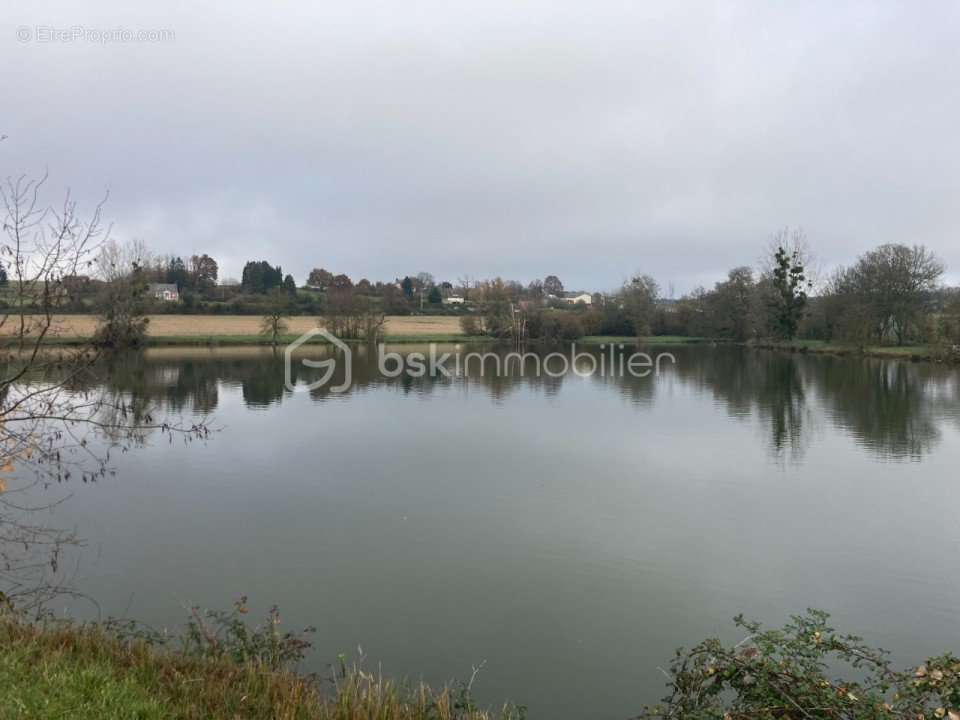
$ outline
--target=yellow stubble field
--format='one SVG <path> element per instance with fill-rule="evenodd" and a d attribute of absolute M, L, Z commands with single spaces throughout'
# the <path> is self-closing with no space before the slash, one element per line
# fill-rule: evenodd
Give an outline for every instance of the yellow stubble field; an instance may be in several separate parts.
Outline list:
<path fill-rule="evenodd" d="M 154 337 L 176 337 L 193 336 L 202 337 L 258 335 L 261 329 L 261 318 L 257 316 L 211 315 L 151 315 L 147 333 Z M 444 335 L 456 335 L 462 333 L 458 317 L 445 316 L 387 316 L 386 334 L 397 336 Z M 51 335 L 67 338 L 91 337 L 97 325 L 97 317 L 92 315 L 56 315 Z M 319 320 L 313 316 L 295 316 L 286 319 L 289 334 L 300 334 L 317 326 Z M 0 336 L 14 333 L 20 324 L 10 317 L 0 330 Z"/>

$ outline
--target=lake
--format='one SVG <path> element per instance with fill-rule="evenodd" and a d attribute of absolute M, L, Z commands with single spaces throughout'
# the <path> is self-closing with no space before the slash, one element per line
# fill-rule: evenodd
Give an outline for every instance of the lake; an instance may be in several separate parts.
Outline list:
<path fill-rule="evenodd" d="M 342 652 L 376 670 L 436 682 L 467 678 L 482 664 L 474 689 L 484 705 L 508 699 L 528 706 L 531 718 L 627 718 L 664 694 L 663 668 L 676 648 L 712 635 L 739 640 L 730 620 L 737 612 L 775 625 L 810 606 L 832 612 L 837 626 L 893 651 L 902 664 L 960 645 L 960 374 L 955 368 L 899 361 L 776 354 L 735 347 L 688 346 L 661 347 L 676 357 L 649 377 L 520 376 L 439 378 L 383 377 L 372 354 L 354 353 L 348 392 L 286 390 L 282 358 L 255 348 L 159 349 L 114 361 L 104 373 L 103 389 L 131 394 L 161 417 L 205 418 L 217 431 L 207 441 L 185 443 L 155 434 L 110 461 L 116 472 L 94 483 L 68 482 L 43 492 L 66 500 L 50 512 L 50 523 L 75 529 L 87 544 L 70 562 L 75 586 L 97 602 L 102 615 L 127 615 L 161 627 L 181 625 L 188 605 L 222 608 L 249 594 L 253 615 L 277 603 L 286 628 L 318 627 L 308 669 L 322 670 Z M 57 610 L 87 617 L 97 613 L 90 603 L 63 600 Z M 296 364 L 297 387 L 322 373 Z M 391 348 L 403 354 L 424 349 L 406 345 Z"/>

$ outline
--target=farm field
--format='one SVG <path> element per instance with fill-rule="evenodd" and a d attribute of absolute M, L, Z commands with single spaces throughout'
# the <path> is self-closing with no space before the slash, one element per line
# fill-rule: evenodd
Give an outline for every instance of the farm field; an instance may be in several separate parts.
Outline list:
<path fill-rule="evenodd" d="M 151 315 L 148 327 L 148 335 L 155 338 L 172 337 L 217 337 L 260 336 L 261 318 L 257 316 L 217 315 Z M 462 334 L 459 317 L 439 316 L 387 316 L 386 333 L 390 336 L 433 336 Z M 56 315 L 54 319 L 53 335 L 60 338 L 83 338 L 92 336 L 99 320 L 93 315 Z M 313 316 L 295 316 L 286 319 L 289 335 L 299 335 L 317 326 L 317 318 Z M 0 335 L 11 335 L 16 327 L 15 323 L 7 323 L 0 330 Z"/>

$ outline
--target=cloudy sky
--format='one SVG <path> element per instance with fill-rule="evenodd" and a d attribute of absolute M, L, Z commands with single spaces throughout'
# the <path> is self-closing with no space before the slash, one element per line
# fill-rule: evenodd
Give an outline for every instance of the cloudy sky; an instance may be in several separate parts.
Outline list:
<path fill-rule="evenodd" d="M 245 259 L 269 259 L 301 281 L 314 266 L 382 280 L 426 270 L 441 278 L 502 276 L 522 280 L 557 273 L 569 288 L 612 289 L 635 269 L 650 273 L 678 293 L 712 282 L 733 265 L 755 263 L 770 236 L 783 225 L 802 226 L 824 266 L 848 262 L 863 250 L 884 242 L 924 243 L 936 251 L 960 278 L 960 49 L 960 4 L 949 2 L 662 3 L 552 0 L 281 2 L 152 2 L 31 0 L 5 7 L 0 50 L 6 89 L 0 112 L 0 175 L 50 171 L 53 187 L 70 187 L 85 201 L 110 188 L 109 212 L 117 238 L 142 237 L 158 254 L 208 252 L 220 261 L 222 276 L 238 276 Z M 153 42 L 43 41 L 54 30 L 172 30 L 174 38 Z"/>

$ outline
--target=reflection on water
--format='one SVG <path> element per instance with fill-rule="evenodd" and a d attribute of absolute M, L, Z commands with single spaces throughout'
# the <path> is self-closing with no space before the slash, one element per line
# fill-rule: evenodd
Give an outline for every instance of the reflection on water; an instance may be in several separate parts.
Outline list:
<path fill-rule="evenodd" d="M 387 377 L 379 370 L 376 352 L 363 347 L 353 350 L 351 388 L 346 395 L 363 393 L 375 387 L 424 397 L 453 384 L 500 402 L 516 391 L 541 392 L 549 397 L 561 393 L 565 383 L 588 383 L 619 394 L 638 406 L 649 406 L 664 388 L 679 386 L 710 395 L 732 418 L 757 418 L 763 425 L 772 454 L 797 462 L 822 425 L 844 433 L 880 459 L 919 459 L 939 442 L 939 423 L 960 419 L 960 386 L 957 369 L 935 364 L 873 359 L 856 359 L 757 352 L 732 347 L 674 346 L 648 349 L 671 352 L 677 362 L 662 362 L 659 376 L 638 377 L 627 373 L 597 373 L 585 379 L 571 371 L 559 377 L 536 372 L 532 363 L 503 363 L 498 374 L 493 357 L 472 365 L 468 376 Z M 112 360 L 104 374 L 106 386 L 171 413 L 215 414 L 221 388 L 240 388 L 245 405 L 253 410 L 278 405 L 293 394 L 284 385 L 284 356 L 267 348 L 183 349 L 157 349 Z M 335 397 L 327 388 L 344 381 L 343 355 L 330 347 L 317 347 L 297 356 L 318 359 L 338 358 L 340 363 L 331 380 L 322 388 L 309 391 L 310 397 L 318 403 Z M 322 377 L 324 371 L 293 362 L 292 377 L 301 387 Z M 599 357 L 610 350 L 578 348 L 580 374 L 591 366 L 581 354 Z M 430 352 L 426 346 L 402 345 L 388 349 L 402 354 Z M 470 347 L 459 352 L 497 353 L 502 359 L 509 350 Z M 456 352 L 453 346 L 440 346 L 440 352 Z"/>
<path fill-rule="evenodd" d="M 125 613 L 158 627 L 180 623 L 184 605 L 222 606 L 247 593 L 256 604 L 279 604 L 290 627 L 318 625 L 313 671 L 359 646 L 389 674 L 409 674 L 436 683 L 469 676 L 472 667 L 487 662 L 475 688 L 484 704 L 508 698 L 529 705 L 531 719 L 626 718 L 663 694 L 661 667 L 676 648 L 725 630 L 736 612 L 780 625 L 788 614 L 814 606 L 834 612 L 837 625 L 892 650 L 901 665 L 960 645 L 960 530 L 955 518 L 960 505 L 960 399 L 957 370 L 929 364 L 764 353 L 730 347 L 672 346 L 677 363 L 663 363 L 661 376 L 533 377 L 515 367 L 507 377 L 472 373 L 469 378 L 383 377 L 369 353 L 354 354 L 352 389 L 343 395 L 285 390 L 282 358 L 267 349 L 161 350 L 115 359 L 93 379 L 73 387 L 118 396 L 144 415 L 200 413 L 221 429 L 210 441 L 186 447 L 152 440 L 114 458 L 117 473 L 88 486 L 69 483 L 51 490 L 73 494 L 50 514 L 55 526 L 73 528 L 88 542 L 75 566 L 78 589 L 97 599 L 105 615 Z M 325 371 L 295 366 L 301 387 Z M 401 354 L 427 349 L 398 345 Z"/>

